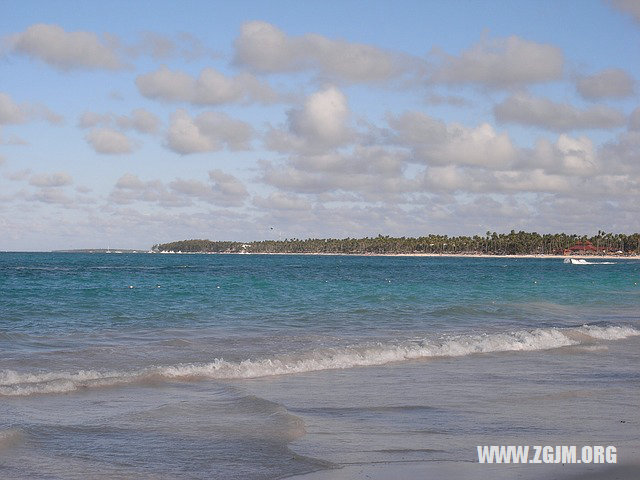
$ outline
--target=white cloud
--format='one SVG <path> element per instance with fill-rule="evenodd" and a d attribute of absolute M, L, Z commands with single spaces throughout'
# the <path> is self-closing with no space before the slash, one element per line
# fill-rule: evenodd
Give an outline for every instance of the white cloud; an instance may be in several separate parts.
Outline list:
<path fill-rule="evenodd" d="M 481 170 L 472 171 L 462 166 L 451 165 L 442 167 L 429 167 L 425 173 L 423 180 L 424 187 L 427 191 L 443 193 L 491 194 L 510 192 L 519 193 L 548 193 L 567 192 L 571 190 L 572 186 L 569 178 L 556 174 L 550 174 L 541 169 L 536 169 L 528 171 L 508 170 L 499 170 L 495 171 Z"/>
<path fill-rule="evenodd" d="M 349 109 L 345 95 L 333 86 L 322 91 L 312 94 L 306 101 L 303 110 L 292 110 L 289 117 L 291 131 L 300 136 L 309 138 L 314 137 L 321 141 L 335 144 L 340 142 L 344 139 L 347 121 L 349 116 Z"/>
<path fill-rule="evenodd" d="M 147 185 L 141 181 L 136 175 L 127 173 L 120 177 L 116 183 L 116 188 L 119 188 L 131 190 L 141 190 Z"/>
<path fill-rule="evenodd" d="M 22 107 L 14 102 L 7 94 L 0 92 L 0 125 L 5 124 L 18 124 L 26 121 L 27 115 L 24 107 Z"/>
<path fill-rule="evenodd" d="M 146 55 L 151 57 L 156 60 L 165 59 L 176 57 L 188 60 L 193 60 L 207 56 L 214 56 L 214 52 L 206 48 L 199 39 L 188 33 L 182 33 L 173 37 L 153 32 L 143 32 L 139 42 L 135 45 L 126 49 L 131 56 Z"/>
<path fill-rule="evenodd" d="M 419 112 L 408 112 L 396 117 L 391 117 L 388 122 L 394 131 L 391 141 L 398 145 L 411 149 L 414 155 L 413 161 L 417 163 L 425 163 L 433 165 L 446 165 L 450 164 L 474 166 L 490 168 L 499 168 L 514 162 L 517 156 L 517 150 L 506 133 L 497 133 L 491 125 L 484 123 L 476 127 L 468 127 L 453 123 L 448 125 L 434 118 Z"/>
<path fill-rule="evenodd" d="M 337 40 L 333 40 L 317 34 L 308 34 L 304 38 L 300 45 L 320 67 L 323 74 L 328 75 L 333 78 L 343 78 L 349 81 L 356 82 L 386 81 L 402 72 L 397 57 L 388 52 L 369 45 L 353 43 Z"/>
<path fill-rule="evenodd" d="M 471 102 L 467 99 L 463 97 L 455 95 L 448 95 L 430 94 L 426 99 L 426 103 L 433 105 L 447 105 L 459 107 L 469 106 Z"/>
<path fill-rule="evenodd" d="M 112 114 L 100 114 L 95 112 L 87 111 L 82 114 L 79 119 L 78 124 L 79 128 L 89 128 L 94 127 L 100 125 L 108 125 L 112 123 Z"/>
<path fill-rule="evenodd" d="M 200 198 L 206 200 L 210 198 L 212 193 L 211 186 L 197 180 L 176 179 L 169 184 L 170 188 L 177 193 L 192 197 Z"/>
<path fill-rule="evenodd" d="M 542 169 L 549 174 L 559 174 L 574 177 L 587 177 L 599 174 L 601 167 L 597 153 L 592 141 L 584 136 L 574 138 L 562 133 L 554 144 L 543 138 L 539 139 L 529 154 L 523 156 L 523 161 L 521 166 L 527 169 Z"/>
<path fill-rule="evenodd" d="M 209 172 L 210 184 L 195 180 L 177 179 L 169 183 L 170 189 L 175 192 L 186 196 L 196 198 L 205 202 L 227 207 L 241 206 L 248 196 L 248 192 L 240 180 L 233 176 L 216 169 Z"/>
<path fill-rule="evenodd" d="M 36 104 L 18 104 L 6 93 L 0 92 L 0 125 L 15 124 L 19 124 L 34 120 L 44 120 L 52 124 L 58 124 L 62 123 L 62 117 L 44 106 Z"/>
<path fill-rule="evenodd" d="M 169 70 L 164 66 L 155 72 L 138 76 L 136 80 L 136 84 L 141 94 L 149 98 L 158 98 L 167 101 L 191 101 L 195 96 L 196 82 L 194 78 L 183 72 Z"/>
<path fill-rule="evenodd" d="M 395 176 L 401 174 L 409 155 L 401 151 L 392 148 L 376 146 L 357 146 L 347 153 L 332 153 L 316 155 L 303 155 L 290 157 L 289 162 L 297 168 L 310 173 L 334 173 L 344 176 L 364 174 Z"/>
<path fill-rule="evenodd" d="M 41 187 L 59 187 L 69 185 L 73 182 L 72 178 L 69 174 L 62 172 L 56 172 L 58 173 L 46 174 L 33 174 L 29 180 L 29 183 L 34 186 Z"/>
<path fill-rule="evenodd" d="M 560 48 L 515 37 L 485 40 L 467 49 L 451 50 L 432 65 L 432 77 L 425 76 L 426 62 L 369 45 L 313 34 L 291 35 L 263 21 L 244 24 L 233 51 L 241 73 L 205 67 L 207 63 L 188 64 L 182 60 L 210 54 L 198 42 L 171 36 L 148 33 L 134 46 L 119 45 L 117 38 L 85 32 L 67 32 L 55 26 L 35 26 L 6 39 L 14 60 L 40 59 L 61 70 L 124 68 L 123 61 L 139 55 L 138 71 L 121 76 L 138 81 L 133 93 L 144 97 L 135 111 L 125 105 L 132 92 L 116 84 L 92 92 L 106 101 L 112 88 L 122 92 L 116 109 L 85 112 L 77 122 L 95 152 L 116 154 L 134 152 L 140 140 L 158 142 L 179 154 L 251 149 L 261 128 L 262 151 L 253 152 L 235 166 L 236 154 L 200 155 L 195 163 L 209 162 L 208 171 L 223 157 L 221 168 L 195 178 L 184 172 L 182 178 L 126 174 L 118 180 L 105 203 L 96 179 L 89 186 L 95 194 L 78 185 L 74 171 L 56 172 L 55 145 L 48 143 L 53 167 L 49 173 L 14 172 L 42 159 L 36 127 L 21 125 L 36 120 L 59 122 L 61 117 L 14 90 L 0 93 L 0 123 L 5 142 L 19 142 L 22 136 L 34 146 L 17 150 L 0 166 L 6 189 L 0 193 L 3 211 L 23 212 L 23 216 L 4 217 L 5 229 L 36 238 L 26 225 L 40 228 L 41 239 L 49 230 L 99 239 L 111 230 L 127 241 L 153 242 L 198 235 L 227 235 L 246 240 L 263 237 L 271 224 L 285 236 L 425 233 L 439 228 L 442 233 L 499 228 L 537 227 L 567 229 L 602 222 L 603 228 L 618 223 L 624 231 L 639 223 L 635 206 L 640 202 L 640 109 L 632 96 L 637 93 L 632 68 L 600 70 L 603 66 L 575 66 L 588 75 L 563 77 L 565 60 Z M 523 88 L 531 84 L 554 81 L 553 91 L 583 95 L 579 103 L 541 98 Z M 289 107 L 253 106 L 283 100 L 278 91 L 298 92 Z M 239 103 L 249 124 L 217 111 L 216 105 L 233 105 L 224 111 L 233 116 Z M 166 107 L 148 99 L 178 103 L 171 117 L 155 115 Z M 249 184 L 236 171 L 247 166 L 261 184 Z M 612 108 L 583 100 L 623 99 Z M 494 118 L 487 118 L 486 102 L 497 96 Z M 396 110 L 411 101 L 425 112 Z M 82 102 L 82 92 L 73 91 L 70 105 Z M 101 204 L 99 208 L 80 201 L 90 196 Z M 382 89 L 392 80 L 405 90 Z M 179 59 L 162 68 L 157 59 Z M 406 77 L 421 74 L 421 87 Z M 387 109 L 387 122 L 372 119 Z M 544 128 L 538 139 L 530 136 L 539 130 L 519 126 Z M 435 110 L 447 116 L 446 121 L 433 117 Z M 255 155 L 265 159 L 251 167 Z M 90 73 L 87 81 L 103 76 Z"/>
<path fill-rule="evenodd" d="M 629 124 L 628 126 L 629 130 L 636 131 L 640 131 L 640 107 L 636 107 L 632 112 L 629 118 Z"/>
<path fill-rule="evenodd" d="M 527 195 L 523 208 L 536 212 L 535 202 L 546 195 L 585 198 L 590 191 L 615 198 L 621 195 L 614 189 L 619 188 L 627 192 L 640 182 L 640 174 L 633 177 L 629 166 L 640 142 L 634 143 L 628 134 L 625 145 L 612 145 L 606 155 L 598 151 L 592 140 L 584 136 L 576 137 L 560 134 L 554 144 L 543 138 L 531 149 L 515 147 L 506 133 L 496 132 L 490 124 L 483 124 L 473 127 L 445 123 L 419 112 L 410 112 L 389 119 L 390 130 L 379 130 L 379 140 L 384 145 L 362 146 L 319 154 L 297 153 L 280 162 L 262 161 L 262 181 L 279 190 L 271 197 L 282 201 L 282 210 L 287 210 L 287 197 L 305 202 L 310 216 L 316 215 L 315 205 L 337 202 L 344 204 L 370 204 L 374 202 L 390 206 L 419 204 L 430 205 L 435 209 L 429 214 L 438 215 L 445 213 L 441 205 L 431 203 L 433 196 L 460 195 Z M 269 197 L 255 197 L 254 204 L 271 212 L 277 208 L 269 208 Z M 626 157 L 610 162 L 608 158 L 615 151 L 618 158 L 624 150 Z M 292 201 L 289 207 L 294 212 L 296 203 Z"/>
<path fill-rule="evenodd" d="M 158 132 L 160 125 L 160 119 L 154 114 L 142 108 L 138 108 L 133 110 L 130 115 L 116 115 L 109 113 L 102 114 L 89 111 L 83 113 L 79 118 L 78 125 L 81 128 L 89 128 L 99 126 L 111 127 L 115 125 L 122 129 L 128 130 L 132 129 L 140 133 L 153 134 Z"/>
<path fill-rule="evenodd" d="M 538 98 L 525 94 L 517 94 L 509 97 L 494 107 L 494 113 L 497 120 L 503 123 L 513 123 L 538 127 L 553 131 L 568 131 L 578 129 L 610 129 L 625 125 L 626 119 L 622 113 L 612 108 L 600 105 L 581 110 L 571 105 L 564 103 L 557 103 L 545 98 Z"/>
<path fill-rule="evenodd" d="M 221 148 L 214 139 L 210 139 L 200 131 L 200 129 L 195 123 L 193 119 L 183 110 L 179 110 L 172 115 L 171 122 L 167 136 L 167 143 L 170 149 L 179 153 L 187 154 L 191 153 L 211 151 Z"/>
<path fill-rule="evenodd" d="M 540 193 L 546 193 L 569 192 L 574 188 L 569 178 L 561 175 L 553 174 L 549 174 L 540 169 L 536 169 L 528 172 L 514 171 L 494 172 L 496 182 L 484 188 L 488 191 L 509 191 L 519 193 L 529 192 Z"/>
<path fill-rule="evenodd" d="M 448 135 L 447 141 L 436 146 L 433 154 L 427 152 L 427 157 L 433 162 L 473 165 L 489 167 L 509 164 L 513 161 L 517 153 L 507 133 L 497 133 L 491 125 L 484 123 L 477 127 L 471 128 L 459 125 L 447 125 Z"/>
<path fill-rule="evenodd" d="M 159 118 L 154 114 L 142 108 L 132 110 L 130 116 L 120 116 L 116 117 L 116 122 L 120 128 L 128 129 L 132 129 L 140 133 L 154 134 L 159 130 L 160 124 Z"/>
<path fill-rule="evenodd" d="M 517 148 L 506 133 L 497 132 L 492 126 L 486 123 L 473 127 L 445 123 L 420 112 L 408 112 L 397 117 L 389 117 L 390 130 L 380 130 L 378 140 L 386 145 L 371 146 L 317 153 L 299 152 L 280 163 L 262 161 L 262 181 L 282 191 L 313 196 L 319 201 L 332 201 L 326 194 L 342 196 L 342 202 L 382 202 L 392 204 L 406 204 L 415 201 L 417 195 L 439 193 L 487 193 L 524 192 L 537 194 L 550 193 L 570 194 L 585 177 L 599 173 L 597 157 L 593 143 L 585 137 L 573 138 L 562 134 L 555 145 L 541 140 L 538 148 L 531 151 Z M 428 166 L 420 171 L 420 163 Z"/>
<path fill-rule="evenodd" d="M 262 178 L 267 184 L 286 191 L 299 193 L 318 194 L 337 192 L 354 193 L 361 200 L 365 198 L 374 201 L 395 197 L 415 189 L 415 181 L 404 176 L 406 154 L 395 149 L 376 146 L 356 147 L 350 152 L 317 155 L 294 155 L 281 164 L 262 162 Z"/>
<path fill-rule="evenodd" d="M 11 181 L 23 181 L 27 179 L 31 174 L 32 173 L 30 169 L 26 168 L 17 171 L 5 173 L 4 177 Z"/>
<path fill-rule="evenodd" d="M 167 144 L 170 149 L 178 153 L 184 154 L 215 151 L 225 148 L 232 150 L 249 150 L 252 133 L 252 129 L 247 123 L 233 119 L 224 113 L 216 112 L 205 112 L 192 119 L 186 111 L 179 109 L 172 115 L 169 129 L 167 133 Z"/>
<path fill-rule="evenodd" d="M 429 145 L 441 141 L 447 134 L 447 128 L 445 123 L 435 118 L 420 112 L 406 112 L 398 116 L 389 118 L 389 123 L 393 131 L 394 140 L 401 144 L 414 148 L 420 145 Z"/>
<path fill-rule="evenodd" d="M 26 140 L 20 137 L 15 135 L 12 135 L 5 140 L 3 140 L 1 136 L 0 139 L 0 144 L 8 145 L 21 146 L 26 146 L 31 144 Z"/>
<path fill-rule="evenodd" d="M 124 67 L 114 48 L 103 41 L 95 34 L 90 32 L 68 32 L 56 25 L 36 24 L 31 26 L 21 33 L 15 34 L 9 37 L 9 44 L 12 51 L 39 59 L 56 68 L 65 71 L 76 69 L 105 69 L 114 70 Z"/>
<path fill-rule="evenodd" d="M 191 201 L 188 197 L 170 192 L 164 184 L 158 180 L 152 181 L 144 181 L 134 174 L 127 173 L 118 179 L 113 190 L 109 196 L 110 200 L 118 204 L 130 204 L 138 201 L 156 203 L 164 207 L 183 207 L 191 205 Z"/>
<path fill-rule="evenodd" d="M 275 192 L 266 197 L 258 197 L 254 198 L 254 203 L 257 207 L 262 208 L 268 211 L 272 210 L 287 211 L 307 211 L 312 208 L 312 204 L 308 200 L 301 196 L 297 195 L 291 195 L 280 192 Z"/>
<path fill-rule="evenodd" d="M 139 53 L 145 53 L 155 59 L 167 58 L 175 54 L 176 48 L 175 42 L 167 36 L 152 32 L 144 32 L 140 42 L 136 49 Z"/>
<path fill-rule="evenodd" d="M 626 72 L 620 69 L 608 69 L 590 76 L 585 76 L 578 78 L 576 86 L 579 93 L 585 98 L 591 100 L 596 100 L 604 98 L 624 98 L 633 94 L 635 83 L 634 79 Z"/>
<path fill-rule="evenodd" d="M 593 143 L 589 138 L 583 136 L 578 138 L 570 137 L 562 133 L 557 140 L 557 148 L 562 156 L 562 164 L 565 172 L 580 176 L 590 176 L 596 173 L 597 168 Z"/>
<path fill-rule="evenodd" d="M 253 21 L 242 24 L 240 36 L 235 40 L 235 58 L 238 63 L 246 65 L 259 72 L 275 72 L 290 71 L 303 68 L 292 45 L 284 32 L 269 23 L 258 21 Z"/>
<path fill-rule="evenodd" d="M 623 12 L 628 14 L 638 23 L 640 23 L 640 3 L 636 0 L 609 0 L 612 5 L 616 8 Z"/>
<path fill-rule="evenodd" d="M 366 82 L 386 81 L 403 73 L 408 60 L 404 57 L 369 45 L 330 39 L 321 35 L 309 34 L 299 37 L 289 36 L 273 25 L 260 21 L 246 22 L 242 27 L 240 35 L 235 42 L 235 62 L 247 66 L 255 71 L 265 73 L 276 73 L 309 70 L 317 72 L 321 77 L 327 77 L 335 81 Z"/>
<path fill-rule="evenodd" d="M 512 88 L 529 84 L 547 82 L 560 79 L 562 75 L 564 62 L 562 51 L 555 46 L 528 41 L 516 36 L 506 38 L 490 40 L 484 40 L 464 52 L 459 56 L 440 54 L 441 58 L 432 75 L 430 80 L 436 83 L 455 84 L 475 84 L 490 88 Z"/>
<path fill-rule="evenodd" d="M 61 189 L 57 188 L 43 188 L 35 193 L 29 198 L 43 203 L 63 205 L 70 205 L 74 203 L 74 200 L 69 196 Z"/>
<path fill-rule="evenodd" d="M 433 219 L 436 214 L 442 214 L 442 219 L 450 216 L 448 212 L 442 212 L 442 206 L 430 204 L 413 207 L 401 207 L 397 205 L 342 205 L 330 206 L 320 203 L 305 205 L 305 200 L 298 197 L 287 196 L 291 201 L 291 208 L 287 208 L 288 201 L 284 200 L 283 208 L 268 205 L 269 200 L 280 201 L 275 194 L 267 198 L 259 198 L 259 207 L 264 213 L 263 225 L 273 225 L 272 237 L 276 235 L 281 238 L 313 238 L 332 237 L 336 238 L 374 236 L 379 234 L 388 235 L 422 235 L 428 232 L 433 232 L 434 224 Z M 303 205 L 296 205 L 298 198 Z"/>
<path fill-rule="evenodd" d="M 104 154 L 122 154 L 131 153 L 133 150 L 133 142 L 124 134 L 110 128 L 94 128 L 85 137 L 87 141 L 97 153 Z"/>
<path fill-rule="evenodd" d="M 434 192 L 453 192 L 464 191 L 469 192 L 477 189 L 475 185 L 478 183 L 478 177 L 470 174 L 469 170 L 453 165 L 437 166 L 428 168 L 423 177 L 422 182 L 427 191 Z"/>
<path fill-rule="evenodd" d="M 615 141 L 607 142 L 601 146 L 598 153 L 598 157 L 602 159 L 603 166 L 607 172 L 614 174 L 625 174 L 635 176 L 640 182 L 640 162 L 637 160 L 640 159 L 640 131 L 630 131 L 622 133 Z"/>
<path fill-rule="evenodd" d="M 285 152 L 290 151 L 310 151 L 315 152 L 324 151 L 342 145 L 352 138 L 353 134 L 348 125 L 350 113 L 346 96 L 341 91 L 334 87 L 328 87 L 309 96 L 301 108 L 293 109 L 288 112 L 288 122 L 286 130 L 272 130 L 267 137 L 267 146 L 272 149 Z"/>
<path fill-rule="evenodd" d="M 209 172 L 209 177 L 212 184 L 212 189 L 214 193 L 214 202 L 224 206 L 236 206 L 241 205 L 248 196 L 248 191 L 242 182 L 237 178 L 218 169 L 214 169 Z"/>
<path fill-rule="evenodd" d="M 60 125 L 64 123 L 64 118 L 60 115 L 52 111 L 45 106 L 41 105 L 36 105 L 31 108 L 31 115 L 33 119 L 38 119 L 43 120 L 53 125 Z"/>
<path fill-rule="evenodd" d="M 226 207 L 241 206 L 249 195 L 243 183 L 235 177 L 218 170 L 211 170 L 209 174 L 210 184 L 194 179 L 176 179 L 166 184 L 158 180 L 144 181 L 135 175 L 129 173 L 122 176 L 117 182 L 110 196 L 111 201 L 121 204 L 129 204 L 137 201 L 155 203 L 165 207 L 183 207 L 192 205 L 194 200 Z"/>
<path fill-rule="evenodd" d="M 183 72 L 170 70 L 163 66 L 159 70 L 137 77 L 136 84 L 141 94 L 145 97 L 164 101 L 185 102 L 197 105 L 217 105 L 235 102 L 256 102 L 269 103 L 277 100 L 277 95 L 268 84 L 260 81 L 252 75 L 244 73 L 233 77 L 229 77 L 211 68 L 204 68 L 196 79 Z"/>

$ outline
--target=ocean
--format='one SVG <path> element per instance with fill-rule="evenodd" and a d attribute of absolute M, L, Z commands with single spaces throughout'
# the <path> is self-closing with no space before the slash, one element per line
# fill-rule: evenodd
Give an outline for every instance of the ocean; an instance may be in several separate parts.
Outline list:
<path fill-rule="evenodd" d="M 25 479 L 278 479 L 322 470 L 328 479 L 353 466 L 387 465 L 452 467 L 463 465 L 476 478 L 524 478 L 532 472 L 552 472 L 543 465 L 506 465 L 488 470 L 478 463 L 477 445 L 614 445 L 619 465 L 640 465 L 640 261 L 618 259 L 575 266 L 554 258 L 485 258 L 277 255 L 203 255 L 39 253 L 0 253 L 0 478 Z M 583 472 L 578 465 L 554 465 L 567 475 Z M 589 464 L 590 472 L 605 467 Z"/>

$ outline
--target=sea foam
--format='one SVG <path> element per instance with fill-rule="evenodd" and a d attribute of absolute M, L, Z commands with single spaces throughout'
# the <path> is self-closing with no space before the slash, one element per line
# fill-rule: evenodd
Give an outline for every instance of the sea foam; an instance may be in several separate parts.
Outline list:
<path fill-rule="evenodd" d="M 193 363 L 164 366 L 154 366 L 128 371 L 81 370 L 76 372 L 18 372 L 11 370 L 0 370 L 0 396 L 21 396 L 50 393 L 64 393 L 86 388 L 113 386 L 154 381 L 213 379 L 244 379 L 366 366 L 372 366 L 411 360 L 444 357 L 453 357 L 496 352 L 531 351 L 545 350 L 575 345 L 588 344 L 601 340 L 617 340 L 640 335 L 640 331 L 631 327 L 585 325 L 572 328 L 545 328 L 497 333 L 454 335 L 434 339 L 355 345 L 347 347 L 318 349 L 296 356 L 285 355 L 269 358 L 232 362 L 219 358 L 207 363 Z"/>

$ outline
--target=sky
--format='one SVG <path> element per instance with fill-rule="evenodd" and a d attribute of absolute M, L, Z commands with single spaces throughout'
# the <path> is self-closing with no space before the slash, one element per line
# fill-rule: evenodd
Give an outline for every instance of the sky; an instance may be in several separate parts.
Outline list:
<path fill-rule="evenodd" d="M 620 233 L 640 232 L 640 2 L 635 0 L 335 1 L 55 1 L 3 0 L 0 4 L 0 249 L 25 251 L 82 248 L 150 248 L 153 244 L 192 238 L 245 241 L 269 239 L 378 236 L 471 235 L 517 230 L 594 235 L 598 230 Z"/>

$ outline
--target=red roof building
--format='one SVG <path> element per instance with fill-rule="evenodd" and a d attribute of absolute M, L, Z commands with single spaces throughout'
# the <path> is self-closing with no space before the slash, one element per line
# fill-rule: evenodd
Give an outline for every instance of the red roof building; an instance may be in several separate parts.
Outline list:
<path fill-rule="evenodd" d="M 600 252 L 604 252 L 606 248 L 602 247 L 595 247 L 590 241 L 586 241 L 583 243 L 578 243 L 573 246 L 568 248 L 564 250 L 564 255 L 578 254 L 582 255 L 589 254 L 596 254 Z"/>

